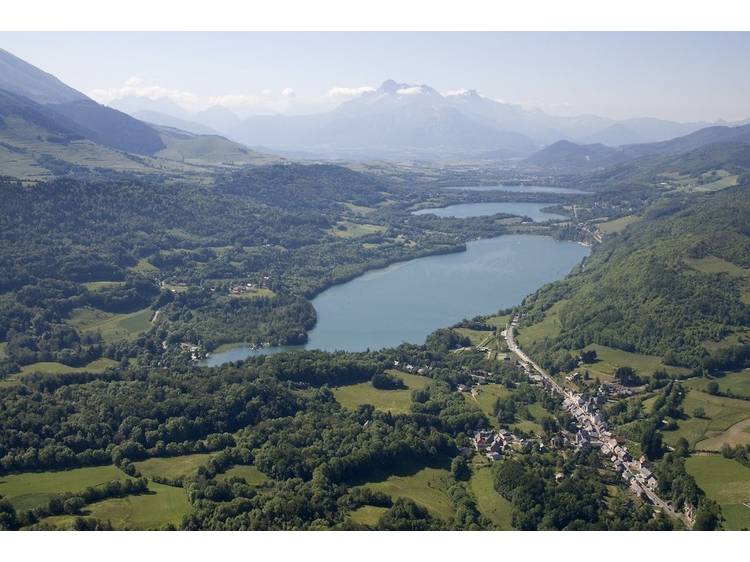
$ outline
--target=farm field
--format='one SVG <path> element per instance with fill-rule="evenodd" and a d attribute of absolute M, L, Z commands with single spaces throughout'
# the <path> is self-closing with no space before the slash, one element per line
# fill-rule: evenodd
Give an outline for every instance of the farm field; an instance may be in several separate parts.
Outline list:
<path fill-rule="evenodd" d="M 684 260 L 689 266 L 703 273 L 725 273 L 735 277 L 750 277 L 750 269 L 743 268 L 721 258 L 714 256 L 707 256 L 702 258 L 688 258 Z"/>
<path fill-rule="evenodd" d="M 82 283 L 89 291 L 97 291 L 103 289 L 124 285 L 124 281 L 95 281 L 93 282 Z"/>
<path fill-rule="evenodd" d="M 404 373 L 397 371 L 389 371 L 403 380 L 407 388 L 398 390 L 382 390 L 374 388 L 369 381 L 357 384 L 334 388 L 333 392 L 336 399 L 342 406 L 353 409 L 363 404 L 371 404 L 377 409 L 394 413 L 406 413 L 410 410 L 411 402 L 411 391 L 423 388 L 433 380 L 426 377 Z"/>
<path fill-rule="evenodd" d="M 149 307 L 127 314 L 115 314 L 88 307 L 75 309 L 72 313 L 68 323 L 73 327 L 84 332 L 100 332 L 105 342 L 111 342 L 123 339 L 132 339 L 149 329 L 151 319 L 154 313 Z"/>
<path fill-rule="evenodd" d="M 689 418 L 679 421 L 677 431 L 664 431 L 664 442 L 673 446 L 680 437 L 685 437 L 691 446 L 727 430 L 732 426 L 750 417 L 750 401 L 713 396 L 697 390 L 689 390 L 682 405 L 683 410 Z M 693 413 L 698 408 L 703 408 L 706 418 L 696 417 Z"/>
<path fill-rule="evenodd" d="M 156 457 L 134 463 L 137 469 L 143 476 L 149 477 L 158 476 L 156 477 L 177 478 L 193 474 L 199 467 L 207 462 L 211 455 L 208 453 L 198 453 L 194 454 L 171 457 Z"/>
<path fill-rule="evenodd" d="M 494 488 L 493 475 L 491 467 L 481 467 L 473 472 L 470 482 L 470 488 L 476 500 L 479 511 L 491 521 L 498 530 L 512 530 L 511 517 L 511 511 L 512 507 L 509 501 L 499 494 Z"/>
<path fill-rule="evenodd" d="M 464 393 L 465 399 L 471 404 L 478 406 L 488 417 L 494 428 L 498 427 L 497 420 L 494 415 L 494 407 L 495 403 L 498 398 L 507 398 L 513 393 L 503 385 L 494 383 L 479 386 L 479 393 L 475 399 L 470 393 Z"/>
<path fill-rule="evenodd" d="M 750 529 L 750 508 L 743 504 L 750 504 L 750 469 L 733 460 L 717 456 L 695 456 L 686 460 L 686 470 L 695 478 L 698 485 L 703 489 L 707 496 L 720 504 L 725 519 L 724 528 L 728 530 L 739 530 Z"/>
<path fill-rule="evenodd" d="M 90 486 L 96 486 L 114 480 L 124 480 L 129 478 L 125 473 L 110 464 L 105 466 L 77 468 L 71 470 L 19 473 L 0 476 L 0 495 L 5 496 L 18 511 L 28 510 L 46 504 L 52 496 L 65 492 L 76 492 L 81 491 Z"/>
<path fill-rule="evenodd" d="M 433 516 L 446 520 L 450 519 L 453 514 L 453 505 L 447 491 L 454 481 L 450 471 L 445 468 L 431 467 L 425 467 L 414 471 L 413 467 L 396 474 L 392 474 L 380 480 L 370 481 L 363 485 L 368 488 L 382 492 L 390 496 L 394 499 L 401 497 L 408 498 L 428 509 Z"/>
<path fill-rule="evenodd" d="M 222 474 L 217 475 L 216 479 L 219 481 L 234 477 L 239 477 L 244 478 L 247 483 L 254 486 L 262 484 L 268 480 L 268 477 L 262 472 L 254 466 L 250 465 L 235 465 Z"/>
<path fill-rule="evenodd" d="M 110 521 L 113 527 L 120 530 L 138 530 L 159 529 L 168 524 L 179 525 L 183 517 L 190 511 L 191 507 L 184 489 L 155 483 L 149 482 L 149 493 L 121 498 L 113 498 L 94 503 L 87 506 L 82 510 L 84 515 Z M 63 529 L 70 528 L 76 516 L 65 515 L 46 518 L 42 521 Z"/>

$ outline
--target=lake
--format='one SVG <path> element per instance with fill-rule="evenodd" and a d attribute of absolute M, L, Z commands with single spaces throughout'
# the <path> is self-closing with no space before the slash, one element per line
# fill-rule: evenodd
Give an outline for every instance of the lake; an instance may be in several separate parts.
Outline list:
<path fill-rule="evenodd" d="M 470 203 L 451 205 L 444 207 L 440 207 L 423 209 L 413 212 L 414 215 L 425 215 L 429 214 L 446 218 L 467 218 L 492 215 L 500 213 L 521 216 L 527 216 L 536 222 L 566 219 L 565 215 L 547 212 L 541 210 L 556 203 L 498 202 L 484 202 L 482 203 Z"/>
<path fill-rule="evenodd" d="M 521 193 L 551 193 L 584 194 L 590 194 L 591 192 L 574 189 L 546 186 L 524 185 L 483 185 L 479 186 L 457 186 L 447 187 L 444 189 L 468 191 L 497 191 Z"/>
<path fill-rule="evenodd" d="M 426 336 L 437 328 L 446 327 L 461 320 L 519 304 L 523 298 L 545 284 L 563 277 L 589 253 L 589 248 L 574 242 L 556 240 L 550 237 L 527 235 L 509 235 L 467 243 L 466 252 L 425 257 L 399 263 L 367 273 L 346 283 L 329 288 L 312 300 L 318 316 L 318 323 L 309 333 L 308 349 L 360 351 L 396 346 L 404 342 L 423 343 Z M 238 347 L 209 357 L 203 364 L 211 366 L 264 353 L 274 353 L 295 348 L 273 348 L 254 350 L 247 347 Z"/>

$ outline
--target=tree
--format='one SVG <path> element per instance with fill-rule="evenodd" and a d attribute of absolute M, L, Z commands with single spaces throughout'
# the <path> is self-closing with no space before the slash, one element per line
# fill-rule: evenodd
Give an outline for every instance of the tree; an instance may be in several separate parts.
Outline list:
<path fill-rule="evenodd" d="M 461 455 L 454 457 L 451 463 L 451 471 L 453 475 L 456 480 L 467 480 L 470 478 L 471 474 L 468 464 L 465 458 Z"/>
<path fill-rule="evenodd" d="M 707 386 L 707 390 L 708 394 L 715 395 L 717 395 L 719 390 L 719 386 L 717 382 L 715 381 L 710 381 Z"/>
<path fill-rule="evenodd" d="M 719 529 L 724 519 L 722 515 L 720 506 L 714 501 L 704 496 L 700 501 L 696 513 L 693 529 L 699 531 L 711 531 Z"/>
<path fill-rule="evenodd" d="M 652 460 L 660 458 L 663 453 L 663 446 L 661 433 L 658 430 L 655 422 L 650 422 L 645 425 L 641 440 L 641 449 L 648 459 Z"/>
<path fill-rule="evenodd" d="M 593 349 L 591 350 L 581 351 L 580 357 L 581 361 L 586 364 L 590 364 L 597 361 L 597 352 Z"/>
<path fill-rule="evenodd" d="M 614 378 L 620 382 L 624 386 L 636 386 L 641 385 L 642 381 L 633 368 L 628 366 L 623 366 L 617 368 L 614 373 Z"/>
<path fill-rule="evenodd" d="M 697 418 L 705 418 L 706 414 L 704 408 L 699 406 L 700 407 L 696 407 L 693 411 L 693 416 Z"/>

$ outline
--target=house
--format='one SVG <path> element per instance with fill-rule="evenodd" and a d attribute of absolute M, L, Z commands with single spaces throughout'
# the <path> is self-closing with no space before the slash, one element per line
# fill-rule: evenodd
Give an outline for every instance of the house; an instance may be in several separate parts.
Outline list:
<path fill-rule="evenodd" d="M 640 470 L 640 475 L 644 478 L 642 479 L 647 480 L 652 477 L 652 472 L 647 468 L 643 466 L 642 466 Z"/>
<path fill-rule="evenodd" d="M 647 479 L 646 483 L 648 487 L 652 490 L 654 490 L 657 488 L 658 484 L 657 480 L 652 476 Z"/>
<path fill-rule="evenodd" d="M 469 389 L 468 388 L 466 385 L 462 384 L 458 384 L 457 387 L 458 392 L 465 392 Z"/>
<path fill-rule="evenodd" d="M 493 451 L 486 453 L 487 458 L 493 461 L 495 461 L 500 460 L 502 456 L 499 452 L 491 452 Z"/>
<path fill-rule="evenodd" d="M 555 479 L 558 483 L 559 482 L 564 479 L 565 475 L 563 474 L 565 473 L 559 472 L 555 474 Z"/>

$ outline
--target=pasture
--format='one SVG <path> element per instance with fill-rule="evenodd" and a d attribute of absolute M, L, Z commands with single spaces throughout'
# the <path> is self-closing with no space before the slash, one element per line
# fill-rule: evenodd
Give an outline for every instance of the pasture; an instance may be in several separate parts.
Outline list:
<path fill-rule="evenodd" d="M 450 471 L 441 467 L 425 467 L 419 468 L 411 466 L 389 475 L 380 475 L 373 480 L 368 481 L 364 486 L 371 489 L 385 493 L 395 500 L 400 497 L 408 498 L 427 509 L 433 516 L 445 520 L 451 519 L 453 512 L 453 505 L 447 491 L 454 482 Z"/>
<path fill-rule="evenodd" d="M 470 482 L 470 488 L 476 500 L 479 511 L 492 522 L 496 529 L 501 530 L 512 530 L 511 517 L 512 506 L 508 501 L 494 489 L 493 473 L 490 466 L 474 469 Z"/>
<path fill-rule="evenodd" d="M 194 454 L 171 457 L 155 457 L 134 463 L 137 469 L 143 476 L 150 477 L 154 476 L 168 478 L 172 479 L 192 475 L 199 467 L 207 462 L 211 455 L 207 453 L 198 453 Z"/>
<path fill-rule="evenodd" d="M 706 392 L 708 385 L 711 380 L 718 382 L 720 393 L 730 393 L 736 396 L 750 398 L 750 368 L 745 370 L 729 373 L 725 375 L 711 379 L 703 378 L 697 378 L 686 381 L 684 385 L 688 388 Z"/>
<path fill-rule="evenodd" d="M 720 504 L 725 519 L 724 528 L 728 530 L 739 530 L 750 529 L 750 473 L 750 469 L 733 460 L 715 455 L 713 456 L 693 456 L 686 460 L 686 469 L 695 479 L 699 487 L 703 489 L 707 496 Z"/>
<path fill-rule="evenodd" d="M 217 481 L 221 481 L 233 477 L 239 477 L 244 479 L 250 486 L 257 486 L 262 484 L 269 480 L 267 476 L 253 465 L 235 465 L 223 473 L 216 476 Z"/>
<path fill-rule="evenodd" d="M 101 373 L 105 371 L 109 368 L 114 367 L 118 365 L 117 361 L 107 358 L 99 358 L 81 367 L 72 367 L 56 362 L 39 362 L 26 365 L 21 367 L 21 374 L 37 373 L 50 374 L 63 374 L 81 372 Z"/>
<path fill-rule="evenodd" d="M 628 366 L 636 370 L 639 375 L 648 376 L 661 369 L 673 374 L 680 374 L 689 371 L 683 368 L 665 365 L 660 357 L 631 352 L 596 344 L 592 344 L 584 348 L 585 351 L 594 350 L 597 354 L 597 361 L 591 364 L 582 365 L 580 369 L 589 371 L 592 377 L 599 377 L 604 380 L 612 380 L 612 376 L 617 367 Z"/>
<path fill-rule="evenodd" d="M 150 328 L 151 319 L 155 313 L 148 307 L 131 313 L 123 314 L 110 313 L 89 307 L 74 309 L 68 322 L 72 327 L 83 332 L 99 332 L 106 343 L 124 339 L 133 339 Z"/>
<path fill-rule="evenodd" d="M 700 442 L 709 438 L 714 438 L 734 425 L 750 417 L 750 401 L 715 396 L 696 390 L 689 390 L 682 404 L 682 408 L 688 418 L 678 421 L 678 430 L 664 432 L 664 442 L 673 446 L 680 437 L 685 437 L 691 446 L 696 446 Z M 697 408 L 703 408 L 706 417 L 697 417 L 693 414 Z"/>
<path fill-rule="evenodd" d="M 337 237 L 344 238 L 358 238 L 373 234 L 379 234 L 385 231 L 386 227 L 381 225 L 362 223 L 357 223 L 345 220 L 337 222 L 335 227 L 332 228 L 329 232 Z"/>
<path fill-rule="evenodd" d="M 354 510 L 349 513 L 349 519 L 354 523 L 361 525 L 365 525 L 369 527 L 375 527 L 380 517 L 388 511 L 388 509 L 384 507 L 365 505 Z"/>
<path fill-rule="evenodd" d="M 621 232 L 630 225 L 635 223 L 641 220 L 641 218 L 634 215 L 629 215 L 601 223 L 598 226 L 600 231 L 606 234 L 612 234 Z"/>
<path fill-rule="evenodd" d="M 82 515 L 110 521 L 114 529 L 121 530 L 150 530 L 159 529 L 168 524 L 179 525 L 183 517 L 190 511 L 191 507 L 184 489 L 155 483 L 149 482 L 149 493 L 118 498 L 112 498 L 91 504 L 83 508 Z M 64 515 L 46 518 L 43 521 L 62 529 L 70 528 L 76 516 Z"/>
<path fill-rule="evenodd" d="M 89 467 L 58 471 L 28 472 L 11 474 L 0 476 L 0 495 L 5 496 L 18 511 L 29 510 L 46 504 L 53 495 L 66 492 L 79 492 L 90 486 L 97 486 L 113 480 L 124 480 L 130 477 L 112 465 L 105 466 Z"/>
<path fill-rule="evenodd" d="M 559 312 L 568 300 L 562 299 L 547 310 L 542 321 L 532 325 L 519 328 L 516 338 L 519 344 L 522 348 L 527 347 L 536 342 L 542 341 L 546 338 L 550 338 L 560 335 L 561 327 L 559 320 Z"/>
<path fill-rule="evenodd" d="M 343 406 L 354 410 L 362 404 L 371 404 L 377 409 L 394 413 L 409 413 L 411 405 L 411 392 L 416 389 L 422 389 L 433 380 L 426 377 L 395 371 L 388 371 L 402 379 L 407 388 L 396 390 L 382 390 L 374 388 L 370 381 L 352 385 L 337 387 L 332 390 L 337 401 Z"/>

